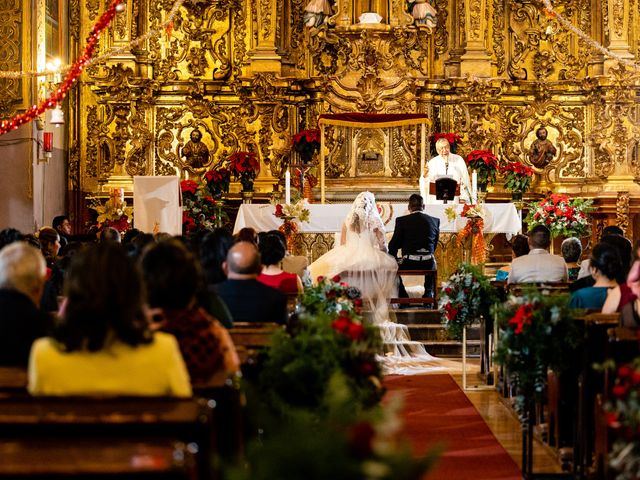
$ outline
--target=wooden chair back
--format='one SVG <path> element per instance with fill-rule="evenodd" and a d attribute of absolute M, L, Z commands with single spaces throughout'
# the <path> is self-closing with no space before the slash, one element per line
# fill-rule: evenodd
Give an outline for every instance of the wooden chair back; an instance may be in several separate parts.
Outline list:
<path fill-rule="evenodd" d="M 270 322 L 265 323 L 251 322 L 235 322 L 233 328 L 229 329 L 229 332 L 233 341 L 241 361 L 243 364 L 252 362 L 261 351 L 270 345 L 272 335 L 277 331 L 285 329 L 282 325 Z"/>
<path fill-rule="evenodd" d="M 437 308 L 437 269 L 430 270 L 424 269 L 417 269 L 415 270 L 398 270 L 397 274 L 400 276 L 416 276 L 431 277 L 434 287 L 433 292 L 434 290 L 433 296 L 428 297 L 410 298 L 393 297 L 388 301 L 392 304 L 408 305 L 417 304 L 430 304 L 432 308 Z"/>
<path fill-rule="evenodd" d="M 536 289 L 546 295 L 555 295 L 568 294 L 570 282 L 535 282 L 533 283 L 527 283 L 509 284 L 507 285 L 509 293 L 518 296 L 522 295 L 522 293 L 532 288 Z"/>

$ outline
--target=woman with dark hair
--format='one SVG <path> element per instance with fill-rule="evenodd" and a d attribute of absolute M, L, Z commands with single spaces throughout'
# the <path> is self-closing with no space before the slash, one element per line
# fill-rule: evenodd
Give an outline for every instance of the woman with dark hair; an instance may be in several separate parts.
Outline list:
<path fill-rule="evenodd" d="M 209 233 L 203 238 L 199 248 L 200 258 L 207 284 L 212 285 L 226 280 L 226 275 L 223 269 L 222 265 L 226 260 L 227 254 L 234 242 L 233 236 L 224 228 L 217 228 Z"/>
<path fill-rule="evenodd" d="M 183 244 L 176 240 L 165 240 L 151 246 L 143 253 L 140 261 L 148 293 L 148 302 L 150 307 L 159 310 L 154 318 L 157 322 L 154 328 L 173 334 L 177 339 L 194 385 L 203 385 L 220 376 L 228 377 L 239 373 L 240 362 L 228 331 L 214 318 L 197 305 L 196 294 L 203 282 L 202 272 L 194 256 Z"/>
<path fill-rule="evenodd" d="M 238 232 L 234 237 L 235 242 L 245 241 L 253 243 L 255 245 L 257 245 L 258 237 L 256 230 L 250 227 L 244 227 L 238 231 Z"/>
<path fill-rule="evenodd" d="M 28 391 L 35 395 L 91 395 L 192 396 L 189 377 L 175 337 L 165 333 L 151 333 L 144 311 L 144 291 L 139 272 L 120 245 L 108 242 L 85 249 L 72 257 L 65 285 L 66 299 L 61 308 L 59 324 L 55 328 L 52 338 L 41 338 L 34 343 L 30 354 Z"/>
<path fill-rule="evenodd" d="M 510 243 L 512 250 L 512 257 L 517 258 L 521 256 L 529 254 L 530 248 L 528 242 L 528 237 L 520 234 L 513 237 Z M 511 264 L 509 264 L 502 267 L 496 271 L 496 281 L 506 281 L 510 272 Z"/>
<path fill-rule="evenodd" d="M 592 252 L 590 260 L 590 267 L 591 275 L 595 282 L 593 286 L 580 289 L 572 293 L 569 306 L 573 308 L 602 309 L 609 291 L 617 286 L 616 276 L 622 268 L 622 264 L 619 253 L 613 245 L 601 242 L 595 246 Z"/>
<path fill-rule="evenodd" d="M 280 264 L 285 256 L 286 249 L 284 244 L 278 235 L 270 234 L 264 234 L 259 237 L 260 239 L 258 246 L 263 267 L 261 272 L 256 279 L 264 284 L 278 289 L 287 294 L 296 294 L 302 292 L 303 289 L 301 279 L 295 274 L 286 272 L 281 269 Z"/>

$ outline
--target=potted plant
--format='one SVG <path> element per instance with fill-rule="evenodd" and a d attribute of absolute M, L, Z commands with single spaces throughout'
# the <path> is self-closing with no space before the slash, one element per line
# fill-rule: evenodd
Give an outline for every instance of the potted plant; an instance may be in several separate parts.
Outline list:
<path fill-rule="evenodd" d="M 220 199 L 224 193 L 228 193 L 231 177 L 231 172 L 225 167 L 208 171 L 205 175 L 206 186 L 214 199 Z"/>
<path fill-rule="evenodd" d="M 243 192 L 253 192 L 254 181 L 260 169 L 260 165 L 256 153 L 240 151 L 230 155 L 229 160 L 229 170 L 235 179 L 240 181 Z"/>
<path fill-rule="evenodd" d="M 500 170 L 504 175 L 504 188 L 511 193 L 514 200 L 521 200 L 524 193 L 529 189 L 534 173 L 533 169 L 519 162 L 515 161 L 506 163 Z"/>
<path fill-rule="evenodd" d="M 207 187 L 192 180 L 183 180 L 180 185 L 182 194 L 183 210 L 182 214 L 183 234 L 190 235 L 205 230 L 212 230 L 216 227 L 221 225 L 224 214 L 216 201 L 211 195 Z"/>
<path fill-rule="evenodd" d="M 292 145 L 295 151 L 299 153 L 302 163 L 305 165 L 311 162 L 313 155 L 320 150 L 320 130 L 316 128 L 312 129 L 306 129 L 299 132 L 292 137 Z"/>
<path fill-rule="evenodd" d="M 489 184 L 492 185 L 496 182 L 496 172 L 498 169 L 498 161 L 496 156 L 489 150 L 474 150 L 468 154 L 465 160 L 468 167 L 477 172 L 478 184 L 478 191 L 485 192 Z"/>

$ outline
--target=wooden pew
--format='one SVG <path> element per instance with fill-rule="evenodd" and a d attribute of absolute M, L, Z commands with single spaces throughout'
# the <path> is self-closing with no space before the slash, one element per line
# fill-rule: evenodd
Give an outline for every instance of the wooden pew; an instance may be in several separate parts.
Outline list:
<path fill-rule="evenodd" d="M 177 454 L 185 448 L 178 446 L 178 441 L 195 454 L 198 478 L 204 479 L 215 478 L 216 471 L 212 467 L 211 458 L 216 449 L 216 442 L 214 426 L 214 406 L 208 400 L 147 397 L 31 397 L 9 397 L 0 399 L 0 444 L 14 445 L 14 457 L 17 462 L 26 450 L 33 448 L 44 456 L 55 458 L 55 444 L 69 446 L 71 452 L 76 446 L 79 453 L 83 444 L 95 446 L 93 453 L 87 456 L 82 468 L 73 466 L 64 457 L 47 465 L 41 463 L 33 468 L 33 475 L 58 474 L 63 476 L 78 475 L 80 470 L 101 474 L 99 462 L 111 456 L 123 465 L 127 458 L 141 462 L 147 457 L 140 457 L 138 447 L 156 453 L 157 465 L 164 465 L 168 477 L 184 475 L 180 470 L 174 471 L 173 464 L 166 461 L 172 455 Z M 2 461 L 0 465 L 0 476 L 9 476 L 16 471 L 16 465 Z M 107 475 L 109 467 L 104 465 Z"/>
<path fill-rule="evenodd" d="M 255 322 L 235 322 L 233 328 L 228 329 L 241 361 L 244 364 L 254 362 L 259 352 L 263 350 L 270 345 L 272 335 L 277 331 L 285 329 L 283 325 L 270 322 L 263 323 Z"/>
<path fill-rule="evenodd" d="M 397 297 L 389 299 L 389 303 L 402 305 L 425 304 L 430 304 L 433 309 L 437 308 L 437 270 L 425 270 L 417 269 L 415 270 L 398 270 L 397 274 L 400 276 L 410 276 L 431 277 L 434 288 L 433 289 L 434 293 L 432 297 L 404 298 Z"/>
<path fill-rule="evenodd" d="M 26 367 L 0 367 L 0 397 L 20 395 L 27 395 L 27 371 Z"/>

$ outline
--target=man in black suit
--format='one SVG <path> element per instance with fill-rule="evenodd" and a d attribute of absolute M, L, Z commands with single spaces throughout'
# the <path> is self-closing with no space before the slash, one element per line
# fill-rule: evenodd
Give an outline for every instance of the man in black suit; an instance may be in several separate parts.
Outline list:
<path fill-rule="evenodd" d="M 34 340 L 47 334 L 52 322 L 52 318 L 38 309 L 45 281 L 46 271 L 46 263 L 40 251 L 34 247 L 22 241 L 17 241 L 5 247 L 0 252 L 0 366 L 27 366 L 31 346 Z"/>
<path fill-rule="evenodd" d="M 234 322 L 273 322 L 287 324 L 287 298 L 283 292 L 259 282 L 256 279 L 262 268 L 259 251 L 252 242 L 240 241 L 233 245 L 227 255 L 227 260 L 222 264 L 228 279 L 213 286 L 214 290 L 222 299 L 231 313 Z"/>
<path fill-rule="evenodd" d="M 397 218 L 394 232 L 389 245 L 389 253 L 396 258 L 398 250 L 402 250 L 402 256 L 399 260 L 399 270 L 436 269 L 435 252 L 439 237 L 439 219 L 428 215 L 423 212 L 424 204 L 422 196 L 413 193 L 410 197 L 408 208 L 411 214 Z M 425 277 L 424 287 L 425 291 L 423 297 L 433 297 L 434 289 L 432 277 Z M 409 297 L 400 278 L 399 289 L 399 297 Z"/>

